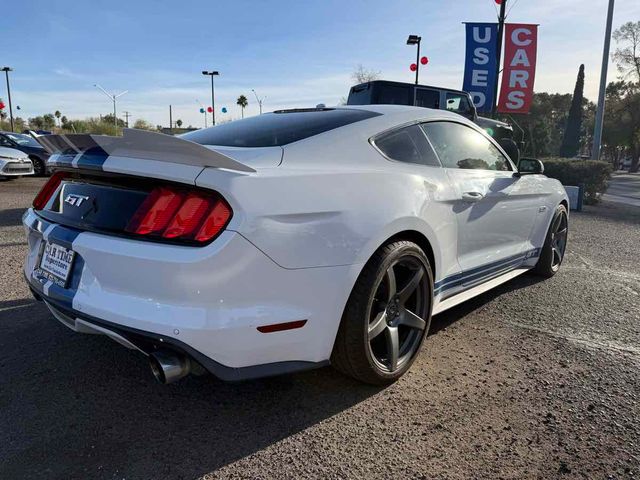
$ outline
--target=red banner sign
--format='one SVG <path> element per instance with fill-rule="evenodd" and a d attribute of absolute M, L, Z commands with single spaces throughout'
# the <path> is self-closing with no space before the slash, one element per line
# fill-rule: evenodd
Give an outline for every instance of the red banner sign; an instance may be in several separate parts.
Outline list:
<path fill-rule="evenodd" d="M 523 24 L 505 24 L 505 53 L 503 66 L 502 81 L 497 112 L 504 113 L 528 113 L 530 108 L 533 95 L 537 49 L 537 25 Z"/>

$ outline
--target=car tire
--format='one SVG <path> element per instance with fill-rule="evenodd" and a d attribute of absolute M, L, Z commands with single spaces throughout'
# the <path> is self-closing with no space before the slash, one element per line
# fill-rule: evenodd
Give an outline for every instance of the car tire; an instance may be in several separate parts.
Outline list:
<path fill-rule="evenodd" d="M 433 276 L 430 262 L 421 248 L 414 243 L 407 241 L 394 241 L 377 250 L 359 275 L 345 308 L 332 353 L 331 362 L 334 367 L 343 373 L 363 382 L 376 385 L 390 384 L 402 376 L 411 366 L 419 352 L 430 326 L 433 297 Z"/>
<path fill-rule="evenodd" d="M 34 176 L 39 177 L 44 176 L 46 175 L 46 171 L 45 162 L 41 159 L 37 157 L 30 157 L 31 160 L 33 165 L 34 172 Z"/>
<path fill-rule="evenodd" d="M 547 234 L 546 239 L 536 266 L 533 268 L 532 273 L 547 278 L 554 276 L 559 269 L 562 263 L 566 249 L 568 234 L 568 216 L 566 207 L 562 203 L 556 209 Z"/>

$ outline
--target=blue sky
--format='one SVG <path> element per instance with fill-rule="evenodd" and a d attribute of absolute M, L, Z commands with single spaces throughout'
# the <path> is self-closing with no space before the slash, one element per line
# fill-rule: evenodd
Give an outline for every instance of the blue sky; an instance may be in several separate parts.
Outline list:
<path fill-rule="evenodd" d="M 32 0 L 12 3 L 10 15 L 4 14 L 2 64 L 11 66 L 13 103 L 22 109 L 14 113 L 24 117 L 60 110 L 69 117 L 80 118 L 111 112 L 111 101 L 92 85 L 98 83 L 109 91 L 130 90 L 118 102 L 118 111 L 130 110 L 133 120 L 141 117 L 155 124 L 168 124 L 168 105 L 172 103 L 175 117 L 195 126 L 203 125 L 198 103 L 210 105 L 210 84 L 200 71 L 214 68 L 222 73 L 216 80 L 216 107 L 228 107 L 227 118 L 237 118 L 241 115 L 234 99 L 245 93 L 250 103 L 245 116 L 259 112 L 251 88 L 266 97 L 265 110 L 337 103 L 352 83 L 350 76 L 357 64 L 382 72 L 382 78 L 411 81 L 413 76 L 408 67 L 415 58 L 415 49 L 404 44 L 409 33 L 421 34 L 424 53 L 431 59 L 427 68 L 421 72 L 421 83 L 461 88 L 464 62 L 464 21 L 491 21 L 495 19 L 494 0 L 426 0 L 310 1 L 186 0 L 179 2 L 140 0 L 81 1 Z M 511 0 L 510 22 L 541 23 L 535 91 L 572 92 L 579 63 L 586 63 L 586 96 L 596 100 L 607 0 Z M 639 0 L 617 0 L 614 27 L 631 20 L 640 21 Z M 0 81 L 0 96 L 6 100 L 5 83 Z M 609 79 L 618 75 L 612 66 Z"/>

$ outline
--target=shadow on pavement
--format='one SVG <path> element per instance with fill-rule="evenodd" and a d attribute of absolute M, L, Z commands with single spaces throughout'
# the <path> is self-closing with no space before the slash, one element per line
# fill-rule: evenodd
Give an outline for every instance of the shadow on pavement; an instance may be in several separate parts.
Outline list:
<path fill-rule="evenodd" d="M 124 349 L 105 337 L 76 334 L 55 321 L 42 304 L 25 300 L 0 303 L 0 430 L 3 436 L 0 442 L 0 478 L 195 478 L 256 452 L 355 405 L 378 393 L 381 389 L 358 383 L 328 368 L 292 375 L 240 383 L 222 383 L 209 376 L 188 378 L 164 387 L 153 380 L 143 355 Z M 540 280 L 535 277 L 523 275 L 494 290 L 434 318 L 432 335 L 505 292 L 526 287 Z"/>
<path fill-rule="evenodd" d="M 430 336 L 436 334 L 462 318 L 470 314 L 503 294 L 529 287 L 545 280 L 544 278 L 531 274 L 525 273 L 499 286 L 446 311 L 433 317 L 429 333 Z"/>
<path fill-rule="evenodd" d="M 21 220 L 22 216 L 26 209 L 23 208 L 14 208 L 12 209 L 6 209 L 0 210 L 0 227 L 12 226 L 16 226 L 21 225 Z"/>
<path fill-rule="evenodd" d="M 591 206 L 585 206 L 583 212 L 571 212 L 570 217 L 570 221 L 572 216 L 602 220 L 624 223 L 629 224 L 634 226 L 640 224 L 640 208 L 635 206 L 626 205 L 619 203 L 604 201 L 597 205 Z"/>
<path fill-rule="evenodd" d="M 195 478 L 251 454 L 355 405 L 381 390 L 360 384 L 328 368 L 287 376 L 241 383 L 222 383 L 209 376 L 187 378 L 175 384 L 163 386 L 154 381 L 143 355 L 122 348 L 105 337 L 76 334 L 54 320 L 41 303 L 26 304 L 23 308 L 0 311 L 0 425 L 0 478 Z"/>

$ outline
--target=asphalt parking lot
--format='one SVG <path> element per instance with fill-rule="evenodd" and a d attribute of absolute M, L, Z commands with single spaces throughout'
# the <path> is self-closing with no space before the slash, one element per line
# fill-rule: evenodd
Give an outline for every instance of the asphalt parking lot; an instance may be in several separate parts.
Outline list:
<path fill-rule="evenodd" d="M 571 216 L 568 252 L 561 273 L 546 281 L 525 275 L 434 319 L 432 332 L 417 362 L 403 379 L 385 390 L 361 385 L 327 368 L 290 376 L 227 385 L 209 377 L 192 377 L 165 387 L 155 382 L 143 357 L 103 337 L 75 334 L 54 320 L 43 305 L 32 299 L 21 275 L 26 246 L 20 218 L 44 180 L 30 178 L 0 184 L 0 479 L 149 478 L 461 478 L 640 478 L 640 208 L 607 202 Z"/>

